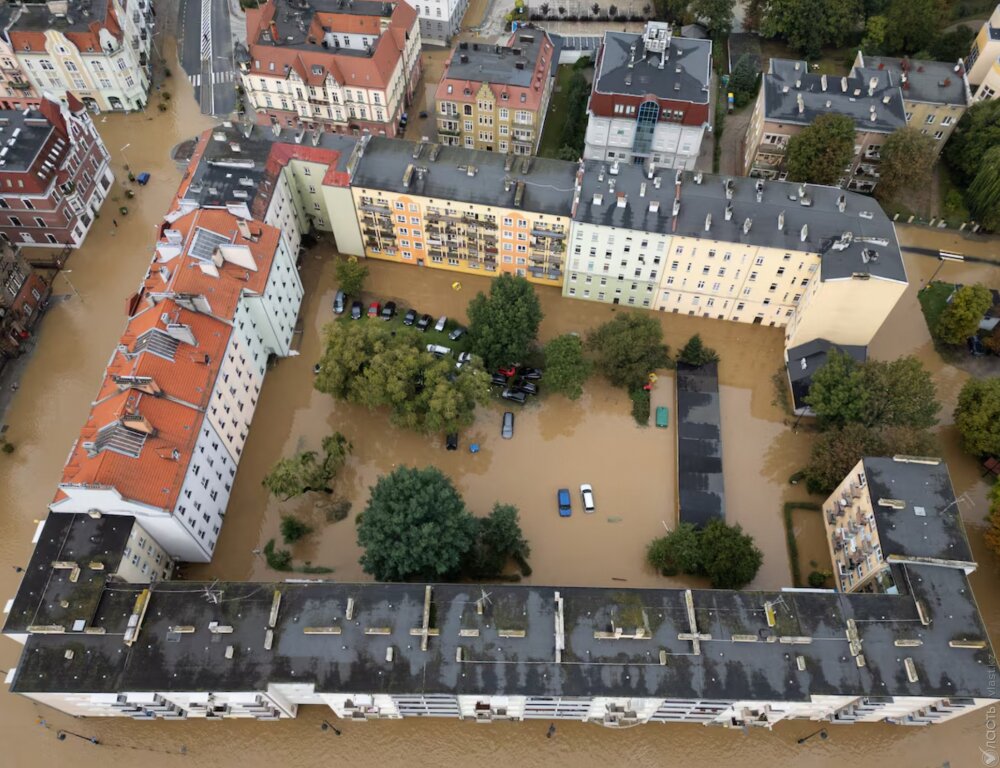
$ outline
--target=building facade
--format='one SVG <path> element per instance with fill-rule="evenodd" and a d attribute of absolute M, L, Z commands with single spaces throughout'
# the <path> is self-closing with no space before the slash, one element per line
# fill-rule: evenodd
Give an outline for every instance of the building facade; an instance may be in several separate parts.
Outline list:
<path fill-rule="evenodd" d="M 110 190 L 113 180 L 109 155 L 87 111 L 71 94 L 64 106 L 48 98 L 42 99 L 38 110 L 9 110 L 0 112 L 0 138 L 4 145 L 0 152 L 0 239 L 19 247 L 42 246 L 80 247 Z"/>
<path fill-rule="evenodd" d="M 892 132 L 907 125 L 902 89 L 890 71 L 870 66 L 852 68 L 850 75 L 839 79 L 810 73 L 807 62 L 772 58 L 762 81 L 743 145 L 744 174 L 748 176 L 779 180 L 785 178 L 785 156 L 790 139 L 812 123 L 821 114 L 832 112 L 850 117 L 855 124 L 855 152 L 851 164 L 837 184 L 844 188 L 869 194 L 878 183 L 881 146 Z"/>
<path fill-rule="evenodd" d="M 450 45 L 451 38 L 461 30 L 461 24 L 468 6 L 468 0 L 415 0 L 413 5 L 418 14 L 421 38 L 424 44 L 441 45 Z"/>
<path fill-rule="evenodd" d="M 51 290 L 48 279 L 29 265 L 17 248 L 3 247 L 0 251 L 0 371 L 8 360 L 18 357 L 31 337 L 32 331 L 43 311 Z"/>
<path fill-rule="evenodd" d="M 351 188 L 366 256 L 419 266 L 426 266 L 476 274 L 515 274 L 543 284 L 558 285 L 562 283 L 566 242 L 569 234 L 575 164 L 560 161 L 462 149 L 433 144 L 373 138 L 365 146 L 352 177 Z"/>
<path fill-rule="evenodd" d="M 606 31 L 596 62 L 593 87 L 589 102 L 584 158 L 631 163 L 653 162 L 662 167 L 691 170 L 695 167 L 705 129 L 711 124 L 710 92 L 711 72 L 711 42 L 707 40 L 673 37 L 669 23 L 648 21 L 643 35 Z"/>
<path fill-rule="evenodd" d="M 541 135 L 553 86 L 555 66 L 553 42 L 545 31 L 527 26 L 516 31 L 504 46 L 460 42 L 447 63 L 445 74 L 437 85 L 435 97 L 438 136 L 442 145 L 520 155 L 535 154 Z"/>
<path fill-rule="evenodd" d="M 968 69 L 968 79 L 973 89 L 973 99 L 977 101 L 995 99 L 1000 93 L 1000 5 L 998 5 L 981 28 L 972 44 L 965 64 Z"/>
<path fill-rule="evenodd" d="M 7 110 L 15 109 L 38 108 L 40 95 L 35 89 L 33 84 L 26 78 L 7 33 L 8 28 L 20 13 L 20 9 L 6 2 L 0 8 L 0 109 Z"/>
<path fill-rule="evenodd" d="M 143 109 L 147 103 L 151 77 L 151 50 L 154 19 L 151 0 L 49 0 L 43 3 L 23 4 L 12 18 L 5 35 L 27 80 L 38 94 L 51 94 L 65 104 L 71 95 L 93 111 L 130 111 Z"/>
<path fill-rule="evenodd" d="M 859 50 L 854 63 L 855 68 L 869 67 L 888 72 L 900 85 L 907 125 L 934 139 L 935 151 L 938 155 L 972 100 L 972 96 L 963 62 L 951 64 L 945 62 L 866 56 Z"/>
<path fill-rule="evenodd" d="M 355 0 L 347 5 L 337 0 L 313 0 L 294 4 L 286 0 L 271 0 L 246 12 L 249 56 L 242 66 L 241 80 L 249 106 L 254 110 L 258 123 L 347 133 L 393 136 L 402 133 L 401 118 L 412 100 L 420 77 L 420 29 L 416 11 L 405 2 L 384 3 L 371 0 Z"/>

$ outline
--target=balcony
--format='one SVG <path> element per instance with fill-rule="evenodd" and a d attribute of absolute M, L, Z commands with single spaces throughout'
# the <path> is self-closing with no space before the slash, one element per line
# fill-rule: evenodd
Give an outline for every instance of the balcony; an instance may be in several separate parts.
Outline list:
<path fill-rule="evenodd" d="M 363 204 L 359 207 L 364 211 L 368 213 L 381 214 L 387 216 L 391 216 L 391 209 L 387 206 L 380 206 L 372 204 Z"/>
<path fill-rule="evenodd" d="M 787 150 L 787 144 L 783 143 L 773 143 L 763 142 L 758 145 L 758 152 L 776 154 L 784 154 Z"/>

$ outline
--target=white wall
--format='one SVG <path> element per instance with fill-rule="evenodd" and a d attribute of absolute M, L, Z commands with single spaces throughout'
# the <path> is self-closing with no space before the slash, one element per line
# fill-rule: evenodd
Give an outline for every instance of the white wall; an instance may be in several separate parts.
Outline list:
<path fill-rule="evenodd" d="M 225 442 L 208 418 L 202 421 L 198 438 L 182 484 L 173 518 L 176 526 L 185 533 L 186 541 L 174 552 L 168 543 L 156 536 L 173 557 L 188 562 L 209 562 L 220 532 L 237 464 L 230 455 Z"/>

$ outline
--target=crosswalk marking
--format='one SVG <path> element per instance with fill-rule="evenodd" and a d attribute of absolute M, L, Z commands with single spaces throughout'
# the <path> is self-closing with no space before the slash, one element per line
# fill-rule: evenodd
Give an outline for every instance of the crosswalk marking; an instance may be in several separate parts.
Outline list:
<path fill-rule="evenodd" d="M 220 72 L 212 72 L 211 82 L 215 84 L 231 82 L 236 82 L 239 74 L 231 70 Z M 188 75 L 189 80 L 194 87 L 199 87 L 202 82 L 202 74 Z"/>
<path fill-rule="evenodd" d="M 201 0 L 201 53 L 203 59 L 211 59 L 212 53 L 212 41 L 211 12 L 211 0 Z"/>
<path fill-rule="evenodd" d="M 189 76 L 189 80 L 194 87 L 199 87 L 201 83 L 201 77 L 200 73 L 195 75 Z"/>

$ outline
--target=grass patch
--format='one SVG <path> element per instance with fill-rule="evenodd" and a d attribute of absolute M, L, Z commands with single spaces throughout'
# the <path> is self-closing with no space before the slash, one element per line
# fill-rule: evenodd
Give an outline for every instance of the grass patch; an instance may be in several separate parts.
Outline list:
<path fill-rule="evenodd" d="M 955 288 L 953 284 L 937 281 L 933 281 L 918 292 L 918 297 L 924 317 L 931 335 L 937 344 L 937 335 L 936 330 L 942 313 L 947 306 L 947 300 Z"/>
<path fill-rule="evenodd" d="M 792 577 L 793 587 L 802 587 L 802 582 L 797 543 L 795 536 L 792 516 L 794 511 L 798 509 L 813 511 L 821 511 L 822 507 L 820 503 L 803 501 L 799 502 L 785 502 L 783 509 L 783 517 L 786 534 L 786 542 Z"/>
<path fill-rule="evenodd" d="M 568 114 L 569 82 L 574 70 L 571 65 L 560 65 L 557 70 L 556 82 L 550 100 L 549 112 L 547 116 L 538 149 L 538 157 L 556 158 L 561 145 L 565 123 Z"/>

